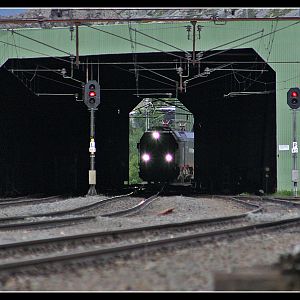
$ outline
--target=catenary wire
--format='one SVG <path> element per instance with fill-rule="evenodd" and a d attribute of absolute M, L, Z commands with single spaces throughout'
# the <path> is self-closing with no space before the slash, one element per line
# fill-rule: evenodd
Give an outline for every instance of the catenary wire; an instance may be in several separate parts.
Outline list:
<path fill-rule="evenodd" d="M 66 54 L 70 56 L 72 54 L 62 50 L 48 44 L 37 40 L 20 33 L 12 29 L 10 30 L 9 28 L 9 32 L 10 31 L 14 34 L 16 34 L 33 41 L 46 46 L 48 47 L 56 50 Z"/>
<path fill-rule="evenodd" d="M 44 56 L 56 59 L 62 61 L 69 63 L 70 63 L 70 62 L 64 59 L 58 57 L 54 57 L 50 55 L 34 50 L 19 46 L 13 44 L 0 40 L 0 43 L 2 43 L 18 48 L 29 51 L 31 52 L 40 54 Z"/>
<path fill-rule="evenodd" d="M 162 52 L 169 55 L 176 57 L 176 58 L 183 59 L 187 60 L 187 58 L 180 56 L 170 52 L 164 51 L 160 49 L 138 42 L 135 42 L 136 45 L 140 45 L 157 51 Z M 95 30 L 106 33 L 107 34 L 114 36 L 127 41 L 131 42 L 131 40 L 116 34 L 100 29 L 87 24 L 82 24 L 84 25 Z"/>

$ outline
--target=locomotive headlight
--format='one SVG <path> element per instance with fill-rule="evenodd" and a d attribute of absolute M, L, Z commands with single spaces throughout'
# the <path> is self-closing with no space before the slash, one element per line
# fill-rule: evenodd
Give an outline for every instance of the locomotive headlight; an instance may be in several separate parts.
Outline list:
<path fill-rule="evenodd" d="M 155 131 L 152 133 L 152 137 L 157 140 L 157 138 L 158 140 L 160 136 L 159 132 Z"/>
<path fill-rule="evenodd" d="M 144 162 L 148 162 L 150 159 L 150 155 L 146 153 L 142 155 L 142 159 Z"/>
<path fill-rule="evenodd" d="M 171 162 L 173 160 L 173 156 L 169 153 L 165 155 L 165 159 L 167 162 Z"/>

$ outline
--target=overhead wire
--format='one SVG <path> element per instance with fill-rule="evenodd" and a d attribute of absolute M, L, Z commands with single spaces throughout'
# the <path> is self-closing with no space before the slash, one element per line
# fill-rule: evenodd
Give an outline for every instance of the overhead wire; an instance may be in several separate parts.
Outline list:
<path fill-rule="evenodd" d="M 72 54 L 70 53 L 65 51 L 48 44 L 37 40 L 20 33 L 12 29 L 7 29 L 10 31 L 14 34 L 15 34 L 19 35 L 30 40 L 46 46 L 50 48 L 54 49 L 70 56 Z"/>
<path fill-rule="evenodd" d="M 182 59 L 188 60 L 188 59 L 182 56 L 181 56 L 174 54 L 171 52 L 164 51 L 155 47 L 150 46 L 136 41 L 135 43 L 136 45 L 140 45 L 157 51 L 173 56 L 177 58 Z M 103 30 L 103 29 L 96 28 L 92 26 L 87 24 L 82 24 L 84 25 L 95 30 L 111 35 L 127 41 L 131 42 L 131 40 L 111 32 Z"/>
<path fill-rule="evenodd" d="M 278 29 L 272 30 L 271 31 L 271 32 L 261 36 L 261 37 L 253 39 L 249 41 L 247 41 L 239 45 L 232 47 L 231 49 L 233 49 L 242 45 L 253 41 L 272 34 L 279 31 L 295 25 L 299 23 L 300 21 L 294 23 Z M 69 62 L 69 61 L 43 53 L 30 49 L 12 44 L 7 42 L 1 41 L 0 42 L 2 43 L 13 46 L 17 48 L 23 49 L 53 58 L 59 60 L 70 63 Z M 93 29 L 94 29 L 111 34 L 120 38 L 125 39 L 125 38 L 122 37 L 106 31 L 87 25 L 89 27 Z M 230 49 L 226 49 L 226 50 L 213 54 L 202 59 L 207 59 L 207 58 L 230 50 Z M 164 84 L 168 84 L 167 83 L 150 78 L 146 76 L 141 76 Z M 271 43 L 271 38 L 270 37 L 269 44 L 273 45 L 274 35 Z M 172 55 L 172 53 L 166 52 L 162 50 L 158 49 L 155 50 L 157 50 Z M 222 46 L 222 45 L 215 47 L 211 49 L 215 49 Z M 150 46 L 142 44 L 143 46 L 150 47 L 152 46 Z M 142 43 L 135 42 L 135 44 L 140 44 Z M 176 56 L 181 58 L 181 59 L 185 57 L 178 56 Z M 199 84 L 195 84 L 190 86 L 191 87 Z M 249 36 L 256 34 L 258 33 L 254 33 Z M 225 76 L 221 76 L 217 78 L 224 77 Z M 59 51 L 60 49 L 55 48 Z M 270 55 L 270 51 L 268 56 L 269 57 Z M 208 80 L 204 82 L 211 81 L 209 80 Z M 232 42 L 228 42 L 230 43 L 234 42 L 233 40 Z M 227 42 L 226 44 L 222 44 L 224 45 L 228 44 Z M 126 39 L 127 40 L 129 41 L 131 40 Z M 238 39 L 239 40 L 243 38 Z M 41 77 L 40 74 L 39 77 Z M 250 80 L 253 81 L 253 79 Z"/>
<path fill-rule="evenodd" d="M 271 32 L 273 32 L 273 37 L 271 34 L 270 37 L 269 42 L 267 47 L 268 51 L 268 54 L 264 65 L 263 66 L 263 71 L 267 67 L 269 58 L 273 47 L 274 38 L 275 38 L 276 29 L 278 24 L 278 20 L 277 19 L 273 28 L 273 20 L 272 23 Z M 245 87 L 243 91 L 247 91 L 263 74 L 263 72 L 262 72 L 253 80 L 252 81 L 246 89 Z M 251 75 L 250 73 L 249 77 Z"/>
<path fill-rule="evenodd" d="M 202 81 L 200 83 L 192 84 L 194 85 L 189 85 L 189 88 L 196 86 L 201 85 L 208 82 L 216 80 L 220 78 L 226 77 L 233 74 L 229 73 L 227 73 L 227 74 L 216 77 L 208 80 Z"/>
<path fill-rule="evenodd" d="M 214 50 L 218 48 L 223 47 L 230 44 L 241 40 L 246 38 L 250 37 L 259 33 L 261 33 L 265 30 L 262 29 L 262 30 L 256 32 L 248 35 L 241 38 L 239 38 L 235 40 L 228 42 L 212 48 L 208 50 L 204 51 L 206 52 Z"/>
<path fill-rule="evenodd" d="M 257 40 L 270 35 L 274 33 L 288 28 L 292 26 L 294 26 L 300 23 L 300 21 L 298 21 L 278 29 L 265 34 L 262 34 L 260 37 L 252 39 L 248 41 L 242 43 L 238 45 L 232 47 L 228 49 L 226 49 L 216 53 L 214 53 L 205 57 L 198 59 L 201 61 L 208 58 L 213 56 L 220 55 L 222 53 L 229 51 L 233 49 L 241 46 L 246 44 Z"/>
<path fill-rule="evenodd" d="M 154 40 L 164 44 L 173 48 L 180 51 L 185 53 L 188 54 L 189 54 L 188 52 L 182 49 L 170 44 L 163 41 L 150 35 L 144 33 L 136 29 L 133 30 L 138 33 Z"/>
<path fill-rule="evenodd" d="M 184 108 L 173 103 L 172 102 L 172 106 L 174 106 L 183 110 L 183 111 L 187 111 L 185 112 L 192 113 L 190 111 Z M 170 99 L 169 101 L 165 100 L 164 100 L 161 98 L 157 98 L 158 100 L 170 105 Z"/>
<path fill-rule="evenodd" d="M 54 58 L 55 59 L 66 62 L 70 63 L 70 62 L 64 59 L 57 57 L 52 56 L 35 50 L 30 49 L 20 46 L 15 45 L 4 41 L 0 40 L 0 43 L 2 43 L 18 48 L 29 51 L 35 53 L 42 55 L 46 57 Z"/>
<path fill-rule="evenodd" d="M 61 76 L 63 76 L 62 73 L 55 70 L 52 70 L 46 67 L 41 65 L 36 65 L 50 71 L 52 71 L 52 72 L 57 74 Z M 68 76 L 69 77 L 63 77 L 64 79 L 68 79 L 78 82 L 83 83 L 82 81 L 72 77 Z"/>
<path fill-rule="evenodd" d="M 130 20 L 128 23 L 129 34 L 131 42 L 131 47 L 133 59 L 133 65 L 135 70 L 136 88 L 136 93 L 139 94 L 139 73 L 137 67 L 137 55 L 136 55 L 133 41 L 132 36 L 132 30 Z M 135 34 L 135 38 L 136 40 L 136 36 Z"/>
<path fill-rule="evenodd" d="M 270 35 L 273 34 L 273 36 L 271 46 L 268 55 L 268 59 L 269 57 L 271 52 L 272 44 L 273 46 L 274 37 L 275 33 L 279 31 L 295 25 L 299 23 L 300 23 L 300 21 L 298 21 L 294 23 L 278 29 L 272 30 L 270 32 L 259 37 L 243 43 L 233 47 L 229 49 L 224 50 L 220 52 L 215 53 L 205 57 L 202 59 L 205 59 L 212 56 L 218 55 L 245 44 Z M 231 73 L 227 74 L 225 74 L 225 75 L 210 79 L 211 80 L 206 80 L 201 82 L 197 84 L 191 85 L 188 87 L 192 87 L 203 84 L 204 83 L 215 80 L 219 78 L 225 77 L 231 75 Z M 258 79 L 264 73 L 260 73 L 254 81 Z M 264 66 L 266 66 L 266 62 L 262 62 L 264 63 Z M 249 85 L 247 89 L 251 86 L 253 85 Z M 279 23 L 276 23 L 276 27 L 277 29 L 277 24 Z M 200 61 L 202 60 L 201 58 Z M 244 89 L 245 91 L 245 88 Z"/>
<path fill-rule="evenodd" d="M 146 78 L 150 80 L 158 82 L 162 84 L 170 86 L 174 88 L 174 85 L 158 80 L 144 75 L 139 74 L 140 77 Z M 122 67 L 114 66 L 114 65 L 111 67 L 115 68 L 128 72 L 132 74 L 133 74 L 133 72 L 126 69 L 120 68 Z"/>
<path fill-rule="evenodd" d="M 36 74 L 36 76 L 42 78 L 58 83 L 68 86 L 75 87 L 73 88 L 81 89 L 81 87 L 80 87 L 70 84 L 57 80 L 56 80 L 52 78 L 47 77 L 42 75 Z M 32 74 L 34 72 L 27 71 L 26 73 Z"/>
<path fill-rule="evenodd" d="M 157 75 L 158 76 L 159 76 L 175 83 L 177 82 L 177 81 L 161 74 L 154 71 L 150 69 L 144 68 L 146 67 L 139 66 L 139 67 L 152 73 Z"/>

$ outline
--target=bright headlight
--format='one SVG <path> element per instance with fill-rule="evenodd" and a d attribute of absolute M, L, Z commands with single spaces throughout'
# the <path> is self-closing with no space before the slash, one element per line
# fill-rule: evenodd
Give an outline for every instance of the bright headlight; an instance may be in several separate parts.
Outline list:
<path fill-rule="evenodd" d="M 152 134 L 152 137 L 157 140 L 158 138 L 159 140 L 160 134 L 160 133 L 156 131 L 155 130 Z"/>
<path fill-rule="evenodd" d="M 171 162 L 173 160 L 173 156 L 169 153 L 165 155 L 165 159 L 167 162 Z"/>
<path fill-rule="evenodd" d="M 148 162 L 150 159 L 150 155 L 146 153 L 145 152 L 142 156 L 142 160 L 145 162 Z"/>

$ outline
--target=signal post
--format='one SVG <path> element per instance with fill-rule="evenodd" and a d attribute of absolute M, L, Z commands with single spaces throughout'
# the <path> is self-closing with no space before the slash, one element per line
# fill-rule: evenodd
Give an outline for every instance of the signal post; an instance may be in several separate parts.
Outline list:
<path fill-rule="evenodd" d="M 90 155 L 90 159 L 89 182 L 90 186 L 87 195 L 93 196 L 97 195 L 96 186 L 96 178 L 95 155 L 96 151 L 95 140 L 95 112 L 97 108 L 100 103 L 100 86 L 98 82 L 94 80 L 90 80 L 85 84 L 84 89 L 84 102 L 87 106 L 90 113 L 90 145 L 89 149 Z"/>
<path fill-rule="evenodd" d="M 297 88 L 292 88 L 288 90 L 287 97 L 287 103 L 292 110 L 292 128 L 293 132 L 292 153 L 293 162 L 292 169 L 292 179 L 293 185 L 292 187 L 294 196 L 297 196 L 297 184 L 299 180 L 299 171 L 297 168 L 297 159 L 298 147 L 296 135 L 296 114 L 297 110 L 300 106 L 300 89 L 296 87 Z"/>

